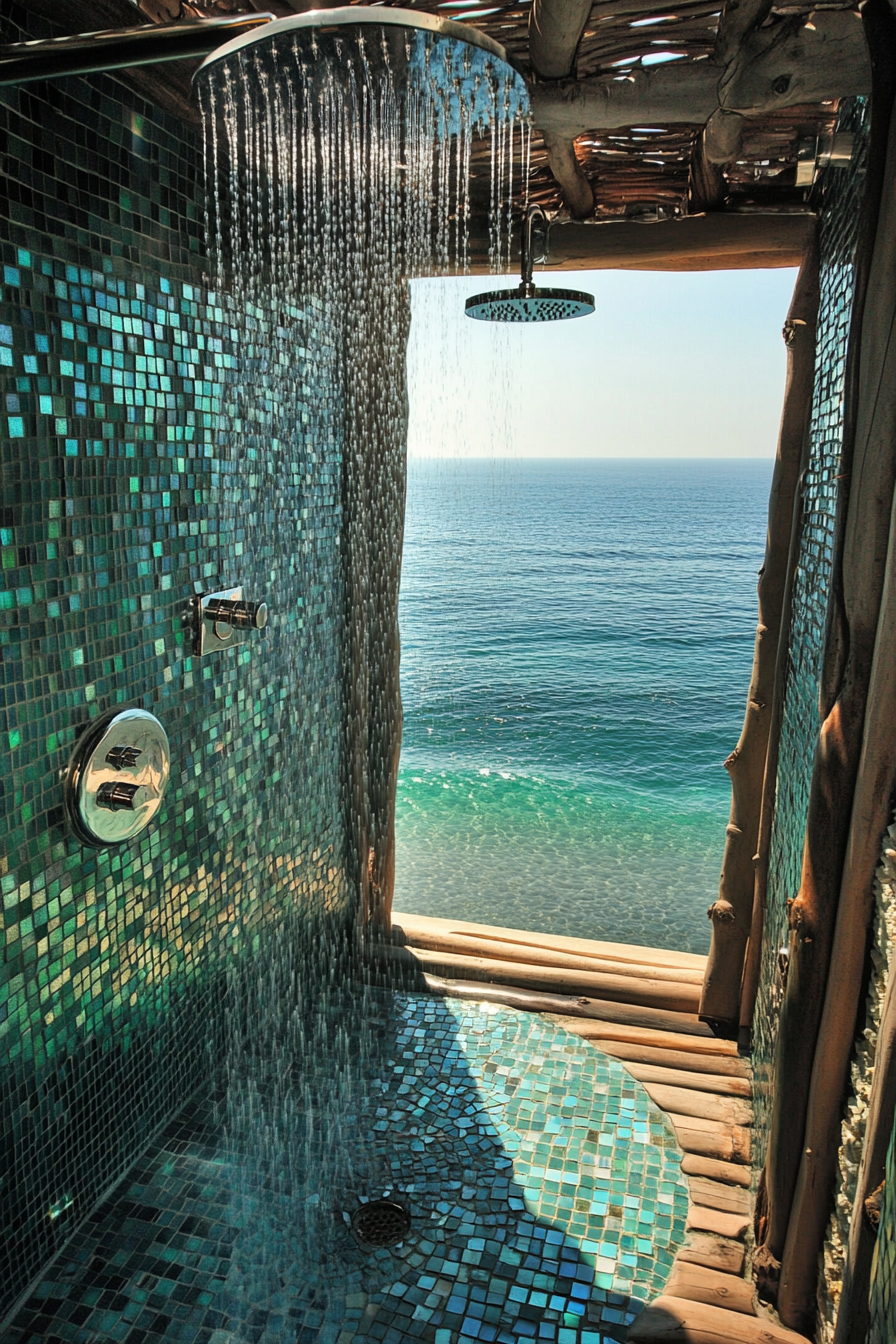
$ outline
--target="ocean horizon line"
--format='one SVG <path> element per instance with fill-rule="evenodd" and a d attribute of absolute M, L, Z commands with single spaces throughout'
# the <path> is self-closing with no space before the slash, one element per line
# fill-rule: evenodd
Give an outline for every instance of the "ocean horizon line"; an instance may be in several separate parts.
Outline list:
<path fill-rule="evenodd" d="M 561 462 L 693 462 L 734 463 L 754 462 L 773 463 L 776 454 L 728 456 L 719 457 L 697 454 L 689 456 L 675 455 L 620 454 L 616 455 L 592 454 L 553 456 L 539 456 L 532 454 L 510 455 L 479 455 L 419 454 L 408 454 L 407 462 L 446 462 L 456 464 L 463 462 L 511 463 L 530 462 L 556 463 Z"/>

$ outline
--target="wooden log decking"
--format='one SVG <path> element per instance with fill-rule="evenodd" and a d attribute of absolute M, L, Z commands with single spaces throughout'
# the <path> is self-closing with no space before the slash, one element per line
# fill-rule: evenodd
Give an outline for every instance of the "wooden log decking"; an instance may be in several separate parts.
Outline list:
<path fill-rule="evenodd" d="M 519 988 L 550 993 L 565 993 L 681 1013 L 695 1012 L 699 1002 L 700 986 L 683 982 L 661 980 L 646 973 L 639 975 L 546 966 L 533 962 L 509 961 L 480 956 L 440 952 L 418 947 L 412 949 L 388 947 L 384 949 L 386 958 L 411 966 L 415 965 L 424 972 L 435 976 L 511 984 Z"/>
<path fill-rule="evenodd" d="M 392 945 L 378 964 L 390 973 L 417 972 L 419 986 L 435 993 L 492 1002 L 541 1013 L 613 1057 L 637 1079 L 671 1123 L 683 1153 L 681 1166 L 690 1189 L 686 1244 L 677 1252 L 665 1291 L 638 1318 L 628 1334 L 632 1344 L 808 1344 L 806 1338 L 762 1315 L 750 1280 L 745 1278 L 745 1242 L 752 1215 L 751 1178 L 751 1085 L 749 1063 L 733 1040 L 720 1038 L 696 1016 L 695 981 L 705 965 L 705 958 L 660 950 L 564 938 L 395 913 Z M 603 984 L 603 998 L 577 991 L 593 977 Z M 549 982 L 558 992 L 537 989 Z M 606 997 L 607 985 L 620 997 Z"/>

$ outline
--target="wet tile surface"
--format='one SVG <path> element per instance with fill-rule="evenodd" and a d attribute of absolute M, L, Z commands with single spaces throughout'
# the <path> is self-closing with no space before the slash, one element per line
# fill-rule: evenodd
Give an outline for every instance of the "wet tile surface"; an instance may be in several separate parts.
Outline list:
<path fill-rule="evenodd" d="M 204 290 L 202 150 L 194 128 L 146 102 L 110 74 L 0 89 L 3 184 L 0 207 L 0 939 L 0 1132 L 10 1160 L 0 1185 L 0 1319 L 53 1256 L 76 1223 L 119 1178 L 205 1076 L 220 968 L 287 911 L 350 913 L 339 780 L 343 747 L 341 439 L 330 423 L 333 393 L 316 350 L 314 321 L 296 348 L 294 373 L 307 386 L 307 410 L 279 440 L 256 417 L 238 438 L 232 433 L 235 371 L 246 356 L 225 298 Z M 157 824 L 118 848 L 81 846 L 66 824 L 60 780 L 81 732 L 102 713 L 132 707 L 153 712 L 168 732 L 173 771 Z M 271 620 L 251 640 L 198 659 L 182 618 L 193 595 L 233 585 L 270 604 Z M 7 4 L 4 41 L 46 36 L 38 17 Z M 272 779 L 301 806 L 283 810 Z"/>
<path fill-rule="evenodd" d="M 351 1174 L 320 1203 L 271 1179 L 277 1136 L 264 1135 L 265 1162 L 236 1153 L 210 1103 L 192 1105 L 67 1248 L 4 1337 L 8 1344 L 185 1341 L 217 1344 L 426 1340 L 428 1344 L 515 1343 L 529 1339 L 584 1344 L 624 1339 L 626 1324 L 665 1283 L 675 1250 L 684 1239 L 687 1192 L 672 1131 L 641 1088 L 616 1061 L 544 1019 L 500 1007 L 398 994 L 383 1009 L 380 1057 L 371 1060 L 369 1084 L 343 1117 L 353 1157 Z M 359 1203 L 385 1194 L 407 1205 L 412 1229 L 400 1247 L 362 1251 L 346 1224 Z"/>

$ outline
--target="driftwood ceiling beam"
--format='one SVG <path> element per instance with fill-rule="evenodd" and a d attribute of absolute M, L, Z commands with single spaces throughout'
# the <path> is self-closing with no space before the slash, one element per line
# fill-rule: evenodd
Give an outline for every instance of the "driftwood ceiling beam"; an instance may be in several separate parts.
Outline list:
<path fill-rule="evenodd" d="M 719 106 L 746 114 L 758 114 L 797 104 L 868 93 L 871 88 L 871 67 L 861 16 L 854 10 L 833 10 L 815 13 L 810 20 L 798 15 L 768 28 L 760 28 L 747 36 L 734 60 L 727 66 L 719 87 Z"/>
<path fill-rule="evenodd" d="M 547 132 L 543 137 L 550 170 L 561 190 L 565 201 L 574 219 L 584 219 L 593 214 L 595 201 L 592 187 L 578 159 L 573 141 L 566 137 L 557 137 Z"/>
<path fill-rule="evenodd" d="M 740 155 L 743 138 L 743 119 L 738 113 L 728 112 L 720 107 L 713 113 L 693 150 L 689 178 L 688 206 L 689 212 L 718 208 L 724 203 L 726 186 L 723 169 L 734 163 Z M 768 15 L 773 0 L 727 0 L 720 18 L 714 54 L 714 63 L 727 68 L 737 57 L 744 40 Z"/>
<path fill-rule="evenodd" d="M 740 155 L 743 142 L 743 118 L 740 114 L 731 112 L 718 108 L 709 119 L 702 134 L 702 145 L 707 162 L 720 167 L 735 161 Z"/>
<path fill-rule="evenodd" d="M 737 57 L 744 39 L 761 24 L 771 10 L 773 0 L 728 0 L 722 12 L 719 25 L 714 58 L 719 65 L 727 66 Z"/>
<path fill-rule="evenodd" d="M 799 27 L 788 21 L 753 35 L 727 69 L 712 61 L 683 62 L 636 69 L 626 77 L 597 76 L 577 81 L 532 85 L 531 98 L 534 120 L 540 130 L 572 139 L 588 131 L 612 130 L 644 124 L 664 126 L 708 121 L 720 105 L 726 112 L 756 116 L 788 107 L 871 92 L 871 71 L 861 20 L 853 11 L 825 11 L 814 14 L 812 29 L 799 19 Z"/>
<path fill-rule="evenodd" d="M 693 146 L 689 170 L 687 203 L 689 215 L 719 209 L 724 203 L 727 191 L 727 184 L 721 167 L 707 158 L 703 134 Z"/>
<path fill-rule="evenodd" d="M 715 214 L 653 224 L 626 222 L 598 224 L 570 222 L 553 226 L 550 236 L 550 269 L 585 269 L 704 270 L 799 266 L 815 225 L 814 216 L 771 214 L 763 215 Z"/>
<path fill-rule="evenodd" d="M 640 68 L 625 78 L 597 76 L 578 81 L 553 84 L 536 84 L 529 89 L 534 122 L 541 131 L 573 139 L 589 131 L 607 131 L 641 125 L 693 124 L 707 121 L 718 106 L 717 85 L 723 71 L 707 62 Z"/>
<path fill-rule="evenodd" d="M 539 79 L 558 79 L 568 77 L 574 70 L 576 52 L 591 11 L 591 0 L 533 0 L 529 18 L 529 55 L 533 71 Z M 593 191 L 577 157 L 574 143 L 571 137 L 545 132 L 544 139 L 549 168 L 562 193 L 565 202 L 574 218 L 586 218 L 594 212 Z"/>
<path fill-rule="evenodd" d="M 548 270 L 617 269 L 687 271 L 789 267 L 799 267 L 815 227 L 815 216 L 771 213 L 753 214 L 720 213 L 650 224 L 628 221 L 607 223 L 556 221 L 550 230 Z M 488 272 L 488 232 L 475 232 L 475 221 L 470 240 L 470 269 L 475 273 Z"/>
<path fill-rule="evenodd" d="M 532 69 L 541 79 L 561 79 L 569 76 L 573 71 L 577 49 L 591 12 L 591 0 L 533 0 L 529 21 L 529 53 Z"/>
<path fill-rule="evenodd" d="M 695 10 L 706 10 L 712 7 L 704 0 L 682 0 L 678 3 L 673 0 L 666 9 L 655 0 L 604 0 L 591 6 L 589 24 L 591 28 L 598 29 L 600 25 L 614 19 L 626 17 L 632 19 L 651 17 L 666 14 L 687 17 Z"/>

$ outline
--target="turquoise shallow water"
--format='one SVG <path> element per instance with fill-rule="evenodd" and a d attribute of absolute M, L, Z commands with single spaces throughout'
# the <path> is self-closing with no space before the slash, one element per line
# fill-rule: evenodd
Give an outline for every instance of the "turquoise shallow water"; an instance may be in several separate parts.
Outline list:
<path fill-rule="evenodd" d="M 755 628 L 755 583 L 762 558 L 771 463 L 766 461 L 419 461 L 411 462 L 400 617 L 405 728 L 398 793 L 396 909 L 565 934 L 705 951 L 710 937 L 706 909 L 715 894 L 731 791 L 722 762 L 736 742 L 742 720 Z"/>

